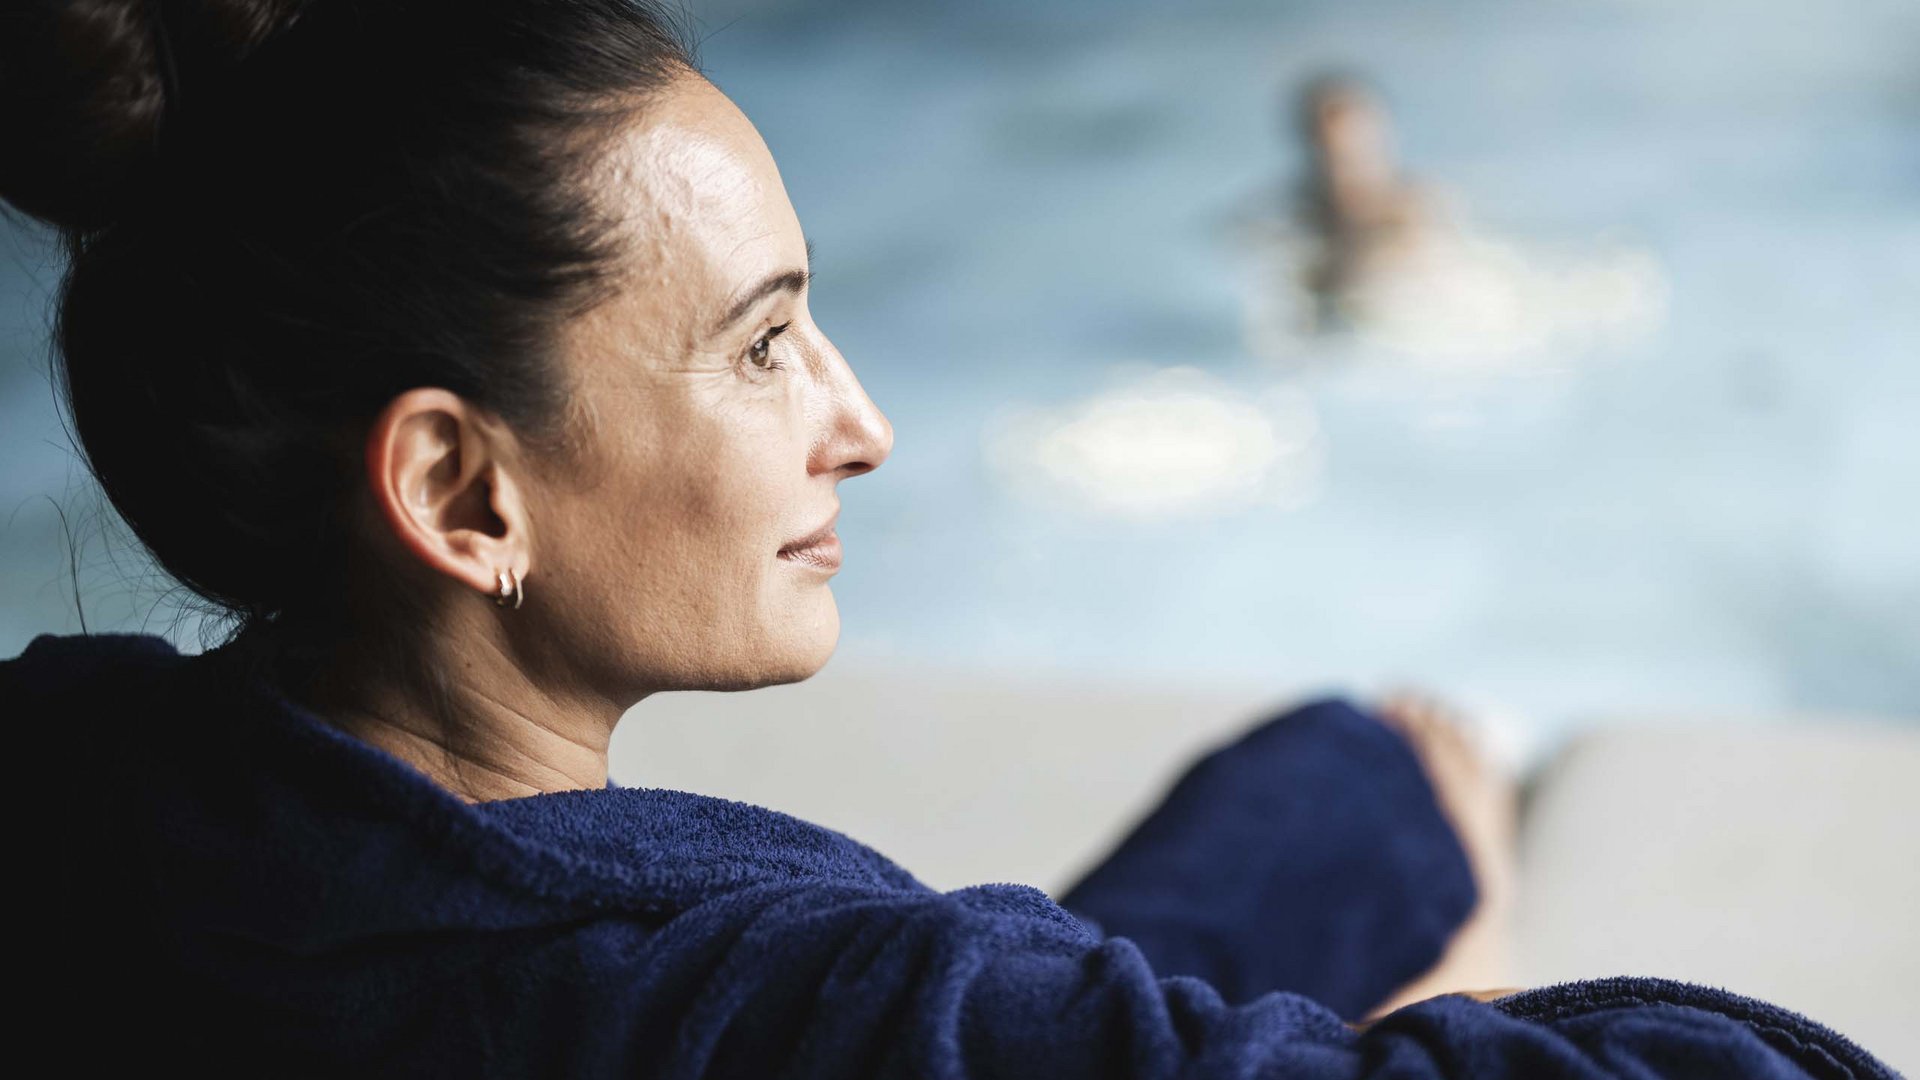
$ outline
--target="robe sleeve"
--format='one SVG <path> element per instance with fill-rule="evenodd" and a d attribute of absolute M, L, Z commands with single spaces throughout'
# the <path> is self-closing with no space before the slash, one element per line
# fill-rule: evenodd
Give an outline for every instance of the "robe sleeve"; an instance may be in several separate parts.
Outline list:
<path fill-rule="evenodd" d="M 595 947 L 587 956 L 647 955 L 645 969 L 570 983 L 624 989 L 558 1010 L 568 1018 L 597 1014 L 624 1037 L 618 1057 L 641 1075 L 683 1077 L 1149 1080 L 1202 1077 L 1381 1080 L 1740 1076 L 1768 1080 L 1895 1075 L 1841 1037 L 1802 1017 L 1714 990 L 1645 978 L 1566 985 L 1490 1004 L 1449 996 L 1403 1008 L 1361 1033 L 1340 1018 L 1428 965 L 1474 900 L 1469 868 L 1408 746 L 1372 718 L 1340 702 L 1322 702 L 1277 717 L 1198 762 L 1131 836 L 1060 905 L 1029 885 L 991 884 L 943 892 L 890 892 L 833 881 L 757 884 L 679 915 L 641 950 Z M 1341 1009 L 1292 989 L 1347 995 Z M 1368 972 L 1347 978 L 1346 963 Z"/>
<path fill-rule="evenodd" d="M 1448 996 L 1404 1008 L 1361 1033 L 1309 998 L 1276 990 L 1236 1004 L 1200 978 L 1156 973 L 1131 940 L 1099 936 L 1030 886 L 990 885 L 915 897 L 873 894 L 836 885 L 733 898 L 733 917 L 719 911 L 682 916 L 730 922 L 664 931 L 688 944 L 682 951 L 651 949 L 642 969 L 564 981 L 587 996 L 568 1002 L 545 1001 L 545 1030 L 570 1053 L 596 1052 L 593 1062 L 568 1061 L 569 1074 L 814 1079 L 869 1077 L 926 1080 L 1167 1080 L 1199 1077 L 1394 1080 L 1562 1080 L 1614 1077 L 1877 1078 L 1895 1075 L 1835 1034 L 1790 1013 L 1711 990 L 1648 979 L 1574 985 L 1523 994 L 1518 1008 Z M 601 959 L 641 955 L 600 942 L 590 954 Z"/>
<path fill-rule="evenodd" d="M 1060 903 L 1105 934 L 1131 938 L 1158 973 L 1200 977 L 1233 1002 L 1274 990 L 1299 992 L 1347 1017 L 1361 1016 L 1434 964 L 1477 900 L 1471 868 L 1410 746 L 1380 721 L 1344 701 L 1330 698 L 1279 714 L 1197 761 L 1104 861 L 1063 894 Z"/>

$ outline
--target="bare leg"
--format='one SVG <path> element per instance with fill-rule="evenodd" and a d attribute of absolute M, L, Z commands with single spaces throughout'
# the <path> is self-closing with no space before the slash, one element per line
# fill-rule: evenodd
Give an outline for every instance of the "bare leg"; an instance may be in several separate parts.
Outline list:
<path fill-rule="evenodd" d="M 1369 1016 L 1377 1017 L 1412 1002 L 1447 993 L 1484 992 L 1514 985 L 1510 926 L 1515 875 L 1515 830 L 1516 790 L 1513 781 L 1483 756 L 1457 722 L 1437 702 L 1410 695 L 1397 695 L 1381 705 L 1379 715 L 1411 743 L 1438 797 L 1439 805 L 1458 835 L 1474 873 L 1480 900 L 1433 968 L 1399 990 Z"/>

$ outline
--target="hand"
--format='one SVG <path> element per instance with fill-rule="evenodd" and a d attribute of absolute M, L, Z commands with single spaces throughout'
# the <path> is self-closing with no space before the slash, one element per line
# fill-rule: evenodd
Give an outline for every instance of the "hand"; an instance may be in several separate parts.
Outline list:
<path fill-rule="evenodd" d="M 1400 988 L 1367 1015 L 1371 1020 L 1411 1003 L 1476 986 L 1501 986 L 1513 977 L 1511 919 L 1515 876 L 1516 783 L 1488 756 L 1468 725 L 1443 706 L 1417 695 L 1403 694 L 1385 701 L 1376 709 L 1381 719 L 1405 738 L 1420 760 L 1444 813 L 1468 857 L 1479 897 L 1474 909 L 1455 931 L 1431 969 Z M 1485 1001 L 1505 991 L 1485 991 L 1469 995 Z"/>
<path fill-rule="evenodd" d="M 1425 1000 L 1435 1000 L 1439 997 L 1452 996 L 1464 996 L 1480 1002 L 1492 1002 L 1522 992 L 1527 988 L 1509 987 L 1496 989 L 1451 991 Z M 1365 1032 L 1386 1015 L 1377 1013 L 1373 1018 L 1358 1022 L 1349 1022 L 1345 1025 L 1356 1032 Z M 1419 1004 L 1415 1002 L 1408 1004 Z"/>
<path fill-rule="evenodd" d="M 1515 987 L 1497 989 L 1470 991 L 1460 991 L 1454 992 L 1462 996 L 1466 996 L 1481 1002 L 1491 1002 L 1523 992 L 1525 988 Z"/>

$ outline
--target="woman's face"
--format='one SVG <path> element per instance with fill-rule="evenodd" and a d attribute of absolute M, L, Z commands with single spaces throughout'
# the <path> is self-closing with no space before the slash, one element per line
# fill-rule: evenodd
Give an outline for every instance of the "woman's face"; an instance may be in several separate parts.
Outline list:
<path fill-rule="evenodd" d="M 823 666 L 837 642 L 838 614 L 828 583 L 840 560 L 835 539 L 793 555 L 792 545 L 835 524 L 840 480 L 877 468 L 892 448 L 892 429 L 808 311 L 808 246 L 769 151 L 745 115 L 706 80 L 687 75 L 646 106 L 637 121 L 613 143 L 595 191 L 626 223 L 633 259 L 617 296 L 568 327 L 562 345 L 590 440 L 578 474 L 533 486 L 527 497 L 531 534 L 528 590 L 557 621 L 541 628 L 541 651 L 625 704 L 658 689 L 737 689 L 805 679 Z"/>

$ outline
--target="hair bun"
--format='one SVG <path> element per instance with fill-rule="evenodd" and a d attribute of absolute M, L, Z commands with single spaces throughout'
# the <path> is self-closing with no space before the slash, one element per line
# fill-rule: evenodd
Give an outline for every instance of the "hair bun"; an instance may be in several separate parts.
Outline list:
<path fill-rule="evenodd" d="M 112 224 L 138 195 L 158 157 L 163 123 L 178 102 L 169 102 L 169 91 L 208 84 L 294 20 L 304 0 L 50 0 L 20 6 L 0 17 L 5 61 L 0 67 L 0 126 L 10 146 L 0 160 L 0 197 L 29 214 L 69 231 L 92 231 Z"/>

